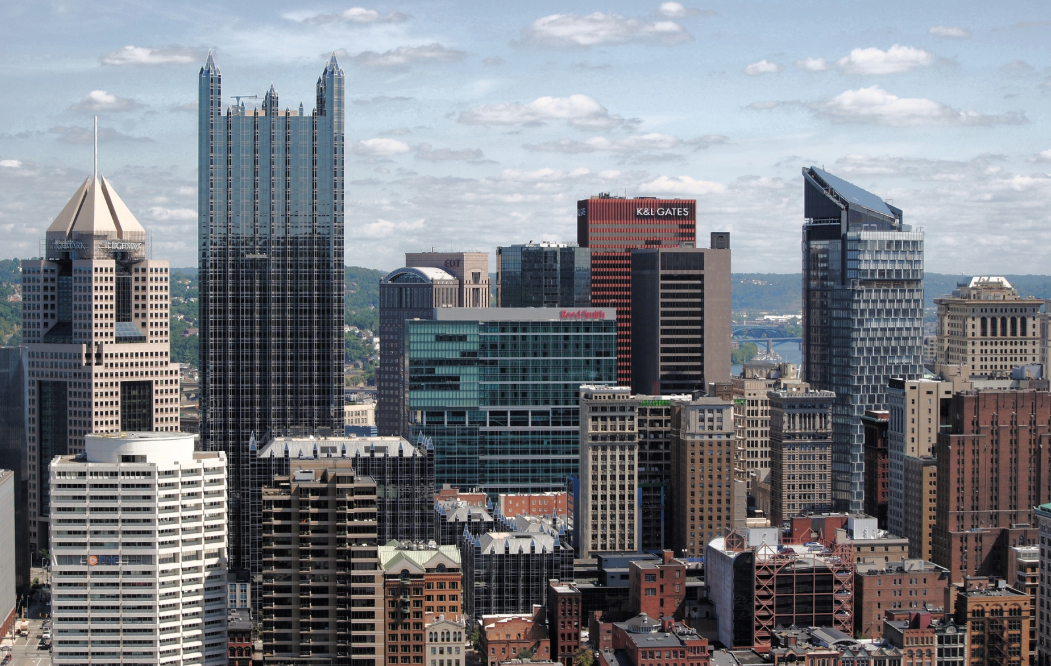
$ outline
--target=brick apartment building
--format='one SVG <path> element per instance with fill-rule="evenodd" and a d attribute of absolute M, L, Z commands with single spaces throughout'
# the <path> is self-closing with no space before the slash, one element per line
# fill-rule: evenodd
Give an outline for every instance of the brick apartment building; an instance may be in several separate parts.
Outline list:
<path fill-rule="evenodd" d="M 554 513 L 563 518 L 568 515 L 567 492 L 546 492 L 531 494 L 499 494 L 497 505 L 500 514 L 507 518 L 513 518 L 519 515 L 538 516 L 550 516 Z"/>
<path fill-rule="evenodd" d="M 1029 650 L 1031 597 L 1023 592 L 1010 587 L 1001 579 L 978 577 L 968 577 L 957 591 L 955 610 L 957 624 L 967 624 L 968 628 L 970 655 L 970 666 L 1029 666 L 1031 655 Z"/>
<path fill-rule="evenodd" d="M 673 558 L 673 551 L 664 550 L 660 561 L 632 561 L 629 565 L 629 603 L 632 614 L 645 614 L 649 617 L 658 619 L 668 617 L 682 618 L 682 604 L 686 597 L 686 564 Z"/>
<path fill-rule="evenodd" d="M 580 649 L 581 643 L 580 633 L 582 628 L 582 595 L 579 589 L 571 583 L 562 583 L 553 579 L 548 585 L 547 608 L 547 618 L 552 660 L 567 666 L 573 666 L 576 652 Z"/>
<path fill-rule="evenodd" d="M 544 661 L 551 659 L 551 648 L 544 606 L 534 605 L 531 614 L 506 614 L 482 616 L 481 622 L 479 653 L 484 657 L 486 666 L 497 666 L 502 662 L 517 658 L 524 651 L 528 651 L 530 658 Z"/>
<path fill-rule="evenodd" d="M 996 576 L 1014 580 L 1007 573 L 1007 551 L 1011 546 L 1035 544 L 1038 535 L 1031 507 L 1051 501 L 1051 441 L 1051 396 L 1047 391 L 1025 390 L 972 390 L 955 394 L 950 405 L 950 431 L 938 434 L 936 455 L 938 471 L 936 520 L 933 533 L 933 561 L 949 569 L 953 583 L 961 583 L 967 576 Z"/>
<path fill-rule="evenodd" d="M 625 622 L 618 622 L 612 624 L 612 646 L 598 652 L 598 666 L 661 666 L 671 663 L 683 666 L 709 666 L 712 661 L 707 639 L 700 636 L 692 629 L 669 618 L 658 621 L 645 614 L 641 614 Z"/>
<path fill-rule="evenodd" d="M 854 635 L 878 640 L 882 635 L 886 610 L 906 610 L 917 612 L 945 608 L 951 600 L 947 598 L 949 587 L 949 578 L 947 570 L 932 563 L 920 560 L 907 560 L 885 565 L 857 565 L 854 577 Z"/>

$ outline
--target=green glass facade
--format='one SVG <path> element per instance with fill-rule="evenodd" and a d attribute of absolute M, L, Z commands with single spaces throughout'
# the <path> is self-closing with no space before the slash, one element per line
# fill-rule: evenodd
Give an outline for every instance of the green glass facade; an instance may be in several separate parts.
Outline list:
<path fill-rule="evenodd" d="M 563 490 L 568 476 L 577 473 L 579 437 L 579 387 L 583 384 L 614 384 L 616 379 L 616 324 L 611 310 L 608 319 L 561 319 L 557 309 L 520 309 L 521 320 L 507 320 L 513 310 L 499 309 L 499 320 L 470 320 L 438 310 L 436 316 L 457 316 L 456 320 L 407 321 L 408 400 L 413 440 L 421 434 L 433 439 L 435 450 L 435 482 L 480 489 L 489 493 Z"/>

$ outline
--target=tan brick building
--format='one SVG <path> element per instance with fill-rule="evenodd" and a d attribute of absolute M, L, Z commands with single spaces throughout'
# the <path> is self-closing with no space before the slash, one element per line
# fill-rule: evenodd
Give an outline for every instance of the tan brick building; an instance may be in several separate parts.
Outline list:
<path fill-rule="evenodd" d="M 970 656 L 970 666 L 1030 666 L 1030 625 L 1029 620 L 1032 601 L 1029 595 L 1006 585 L 1006 580 L 980 577 L 966 579 L 962 589 L 957 589 L 955 608 L 957 624 L 968 624 Z"/>

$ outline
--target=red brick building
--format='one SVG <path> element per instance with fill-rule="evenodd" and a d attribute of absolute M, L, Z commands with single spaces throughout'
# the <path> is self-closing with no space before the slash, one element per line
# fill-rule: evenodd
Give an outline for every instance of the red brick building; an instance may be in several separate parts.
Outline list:
<path fill-rule="evenodd" d="M 865 487 L 864 512 L 877 518 L 879 529 L 888 529 L 889 479 L 889 456 L 888 441 L 889 411 L 879 410 L 866 410 L 861 419 L 864 431 L 864 481 Z"/>
<path fill-rule="evenodd" d="M 548 629 L 546 625 L 546 614 L 543 606 L 535 605 L 532 614 L 514 614 L 483 616 L 481 621 L 480 642 L 480 655 L 485 661 L 485 666 L 497 666 L 502 662 L 516 658 L 524 651 L 528 651 L 532 658 L 542 661 L 550 660 L 552 655 Z"/>
<path fill-rule="evenodd" d="M 252 665 L 253 647 L 253 626 L 250 614 L 247 609 L 228 609 L 228 666 L 248 666 Z"/>
<path fill-rule="evenodd" d="M 536 516 L 550 516 L 554 513 L 563 518 L 568 517 L 567 492 L 547 492 L 535 494 L 498 494 L 498 509 L 500 514 L 507 518 L 513 518 L 519 515 Z"/>
<path fill-rule="evenodd" d="M 882 635 L 887 610 L 917 612 L 947 607 L 952 602 L 949 598 L 949 576 L 947 570 L 932 563 L 919 560 L 907 560 L 885 566 L 859 564 L 854 575 L 854 635 L 865 638 L 879 639 Z"/>
<path fill-rule="evenodd" d="M 684 563 L 673 558 L 673 551 L 664 550 L 661 562 L 647 561 L 632 561 L 629 566 L 629 609 L 634 614 L 644 614 L 652 618 L 674 617 L 680 619 L 683 615 L 683 603 L 686 597 L 686 567 Z"/>
<path fill-rule="evenodd" d="M 1013 580 L 1013 572 L 1007 572 L 1007 551 L 1011 546 L 1035 544 L 1039 535 L 1031 507 L 1051 501 L 1051 396 L 1047 391 L 1025 390 L 973 390 L 954 394 L 950 407 L 951 431 L 939 434 L 936 446 L 937 472 L 937 499 L 933 541 L 933 561 L 949 569 L 952 582 L 961 584 L 967 576 L 996 576 Z"/>
<path fill-rule="evenodd" d="M 474 506 L 485 507 L 487 498 L 486 493 L 461 492 L 458 487 L 445 484 L 435 495 L 435 502 L 444 501 L 458 501 L 463 502 L 468 506 Z"/>
<path fill-rule="evenodd" d="M 547 618 L 552 660 L 559 662 L 566 666 L 573 666 L 574 656 L 581 646 L 580 634 L 582 627 L 582 595 L 579 589 L 571 583 L 561 583 L 556 580 L 551 580 L 548 587 L 547 606 Z"/>
<path fill-rule="evenodd" d="M 591 302 L 594 307 L 613 307 L 617 308 L 618 385 L 630 386 L 632 381 L 631 362 L 631 250 L 641 248 L 690 246 L 696 247 L 696 200 L 644 198 L 625 198 L 601 194 L 578 202 L 578 246 L 591 249 Z"/>
<path fill-rule="evenodd" d="M 612 647 L 598 651 L 598 666 L 670 666 L 674 664 L 681 666 L 710 666 L 711 656 L 707 639 L 700 636 L 693 630 L 668 618 L 658 621 L 645 614 L 641 614 L 625 622 L 614 623 L 612 629 Z"/>

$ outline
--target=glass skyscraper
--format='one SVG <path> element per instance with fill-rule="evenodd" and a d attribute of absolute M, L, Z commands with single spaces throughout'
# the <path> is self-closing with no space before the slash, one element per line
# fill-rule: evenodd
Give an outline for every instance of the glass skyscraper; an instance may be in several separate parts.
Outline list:
<path fill-rule="evenodd" d="M 816 390 L 831 390 L 837 395 L 833 408 L 832 497 L 835 510 L 862 511 L 864 502 L 863 417 L 865 410 L 886 409 L 888 378 L 916 379 L 922 377 L 923 299 L 923 232 L 902 223 L 902 212 L 873 194 L 817 168 L 803 168 L 805 206 L 802 249 L 803 261 L 803 377 Z"/>
<path fill-rule="evenodd" d="M 591 302 L 591 272 L 590 249 L 579 247 L 574 244 L 543 242 L 537 244 L 533 243 L 496 247 L 497 299 L 498 307 L 588 307 Z"/>
<path fill-rule="evenodd" d="M 241 101 L 223 111 L 221 75 L 210 55 L 199 76 L 199 215 L 201 435 L 205 448 L 226 452 L 229 472 L 231 567 L 258 569 L 258 554 L 250 552 L 249 524 L 259 521 L 259 507 L 249 506 L 249 443 L 253 433 L 262 441 L 281 434 L 343 433 L 344 205 L 344 74 L 333 56 L 316 83 L 316 108 L 307 116 L 301 103 L 297 111 L 281 107 L 273 85 L 263 97 L 261 108 L 246 108 Z"/>
<path fill-rule="evenodd" d="M 579 394 L 581 384 L 614 385 L 616 380 L 616 322 L 614 309 L 561 310 L 552 308 L 444 308 L 435 310 L 433 320 L 406 320 L 409 416 L 412 441 L 422 434 L 432 439 L 435 452 L 435 481 L 491 493 L 564 490 L 567 477 L 577 473 L 579 441 Z"/>

